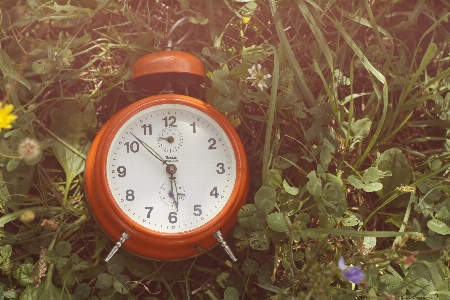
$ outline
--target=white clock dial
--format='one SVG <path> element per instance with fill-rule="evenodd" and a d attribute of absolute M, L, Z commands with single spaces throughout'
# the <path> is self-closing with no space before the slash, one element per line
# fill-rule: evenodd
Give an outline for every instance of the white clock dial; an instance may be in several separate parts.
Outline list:
<path fill-rule="evenodd" d="M 192 107 L 180 104 L 163 104 L 147 108 L 132 116 L 117 132 L 108 149 L 106 175 L 109 188 L 115 201 L 122 211 L 138 224 L 151 230 L 164 233 L 173 233 L 190 231 L 204 225 L 215 217 L 223 208 L 232 194 L 236 179 L 236 161 L 232 146 L 225 132 L 210 116 Z"/>

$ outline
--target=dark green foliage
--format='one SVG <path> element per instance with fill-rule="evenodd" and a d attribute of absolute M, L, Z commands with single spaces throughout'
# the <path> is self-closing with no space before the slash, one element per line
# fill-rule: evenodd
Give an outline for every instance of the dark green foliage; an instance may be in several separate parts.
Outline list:
<path fill-rule="evenodd" d="M 450 191 L 448 180 L 450 169 L 450 59 L 449 32 L 450 4 L 445 1 L 324 1 L 320 0 L 162 1 L 73 1 L 3 1 L 0 12 L 0 94 L 4 104 L 13 104 L 16 117 L 12 129 L 0 129 L 0 299 L 393 299 L 449 299 Z M 184 15 L 190 20 L 172 33 L 175 42 L 191 29 L 189 38 L 175 48 L 201 57 L 208 76 L 203 86 L 189 89 L 189 94 L 210 103 L 235 125 L 246 149 L 251 173 L 251 186 L 247 204 L 238 212 L 238 223 L 227 240 L 239 260 L 233 265 L 219 246 L 196 258 L 173 262 L 147 261 L 120 250 L 107 264 L 102 260 L 113 245 L 90 216 L 83 185 L 84 158 L 98 129 L 124 106 L 159 90 L 140 89 L 130 80 L 133 63 L 144 54 L 162 50 L 167 29 Z M 344 279 L 336 263 L 342 255 L 347 266 L 361 266 L 366 278 L 358 286 Z M 38 141 L 41 152 L 29 159 L 18 153 L 21 142 L 28 137 Z"/>

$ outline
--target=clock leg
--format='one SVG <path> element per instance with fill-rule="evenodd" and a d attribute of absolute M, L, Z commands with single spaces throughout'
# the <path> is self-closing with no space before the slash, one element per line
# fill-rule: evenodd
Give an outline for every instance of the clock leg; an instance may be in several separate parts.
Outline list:
<path fill-rule="evenodd" d="M 126 240 L 131 236 L 129 233 L 125 232 L 123 232 L 119 240 L 111 250 L 106 258 L 105 257 L 105 262 L 108 262 L 119 249 Z"/>
<path fill-rule="evenodd" d="M 217 240 L 225 251 L 229 256 L 234 263 L 235 261 L 236 263 L 237 259 L 234 255 L 230 248 L 224 239 L 220 231 L 218 231 L 213 234 L 213 235 Z"/>

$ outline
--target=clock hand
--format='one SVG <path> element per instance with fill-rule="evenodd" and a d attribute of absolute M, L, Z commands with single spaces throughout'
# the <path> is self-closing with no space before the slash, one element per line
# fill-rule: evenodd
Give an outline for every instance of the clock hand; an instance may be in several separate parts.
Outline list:
<path fill-rule="evenodd" d="M 162 156 L 161 156 L 156 152 L 147 144 L 137 137 L 132 133 L 130 134 L 137 139 L 139 143 L 155 157 L 162 162 L 162 163 L 167 165 L 167 163 L 163 158 Z"/>
<path fill-rule="evenodd" d="M 171 196 L 173 197 L 177 212 L 178 212 L 178 206 L 179 202 L 178 199 L 178 195 L 176 183 L 173 176 L 170 177 L 171 181 Z"/>
<path fill-rule="evenodd" d="M 166 166 L 166 171 L 170 176 L 169 178 L 171 182 L 171 191 L 169 192 L 169 196 L 171 196 L 174 200 L 174 202 L 178 213 L 178 203 L 179 205 L 178 198 L 178 193 L 174 174 L 176 173 L 177 169 L 175 165 L 174 164 L 170 164 Z"/>
<path fill-rule="evenodd" d="M 170 136 L 166 138 L 164 137 L 160 137 L 157 139 L 161 140 L 159 139 L 164 139 L 168 141 L 170 143 L 174 142 L 174 137 Z"/>

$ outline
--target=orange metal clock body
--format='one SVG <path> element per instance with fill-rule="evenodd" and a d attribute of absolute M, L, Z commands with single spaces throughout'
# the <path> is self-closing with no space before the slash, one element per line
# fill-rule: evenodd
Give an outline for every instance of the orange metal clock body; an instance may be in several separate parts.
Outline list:
<path fill-rule="evenodd" d="M 223 115 L 211 106 L 197 99 L 185 95 L 169 94 L 162 94 L 139 100 L 116 113 L 101 129 L 93 143 L 86 162 L 85 183 L 88 200 L 93 216 L 105 233 L 114 241 L 118 241 L 124 231 L 131 235 L 121 246 L 140 257 L 161 260 L 171 260 L 188 258 L 200 254 L 218 243 L 213 234 L 219 230 L 224 235 L 228 234 L 236 223 L 238 210 L 245 204 L 249 185 L 249 171 L 243 146 L 234 128 Z M 214 134 L 224 134 L 220 139 L 228 140 L 229 155 L 229 161 L 234 174 L 229 174 L 231 185 L 225 193 L 215 186 L 204 191 L 204 199 L 196 198 L 191 206 L 187 195 L 197 183 L 182 177 L 183 172 L 192 172 L 188 176 L 195 176 L 195 166 L 186 170 L 177 170 L 177 176 L 185 181 L 173 186 L 174 180 L 158 185 L 160 199 L 146 199 L 145 193 L 122 187 L 118 184 L 133 172 L 132 162 L 140 155 L 146 155 L 149 165 L 137 175 L 138 180 L 148 180 L 148 186 L 163 176 L 159 166 L 170 165 L 165 160 L 174 159 L 185 150 L 195 155 L 196 147 L 189 146 L 189 137 L 200 133 L 200 122 L 189 124 L 189 134 L 182 132 L 182 126 L 170 128 L 171 122 L 175 126 L 175 115 L 166 114 L 177 114 L 177 118 L 187 115 L 195 121 L 204 117 L 206 125 L 216 127 Z M 140 125 L 144 117 L 153 119 L 164 127 L 153 135 L 162 132 L 156 140 L 161 143 L 167 143 L 166 132 L 171 132 L 179 144 L 167 144 L 166 148 L 158 148 L 158 144 L 147 144 L 144 138 L 154 126 L 148 125 Z M 214 161 L 212 174 L 217 177 L 225 171 L 226 163 Z M 152 152 L 161 152 L 166 151 L 161 164 Z M 182 230 L 178 231 L 174 220 L 184 220 Z M 208 208 L 208 212 L 203 209 L 212 203 L 217 200 L 216 208 Z M 124 157 L 117 165 L 112 161 L 116 157 Z M 115 147 L 126 154 L 115 155 Z M 120 138 L 129 139 L 125 146 L 120 142 Z M 213 151 L 205 151 L 204 163 L 208 162 L 207 154 Z M 153 188 L 147 194 L 155 195 Z M 226 199 L 220 199 L 222 193 L 226 195 Z M 204 215 L 207 221 L 199 221 Z M 141 191 L 147 191 L 144 184 Z M 178 194 L 174 196 L 174 186 Z M 166 109 L 159 112 L 160 106 Z M 195 222 L 199 222 L 200 226 L 195 226 Z M 202 181 L 198 186 L 205 186 Z M 152 221 L 156 218 L 163 221 Z M 198 147 L 206 147 L 199 143 Z M 208 145 L 212 145 L 211 138 Z"/>

